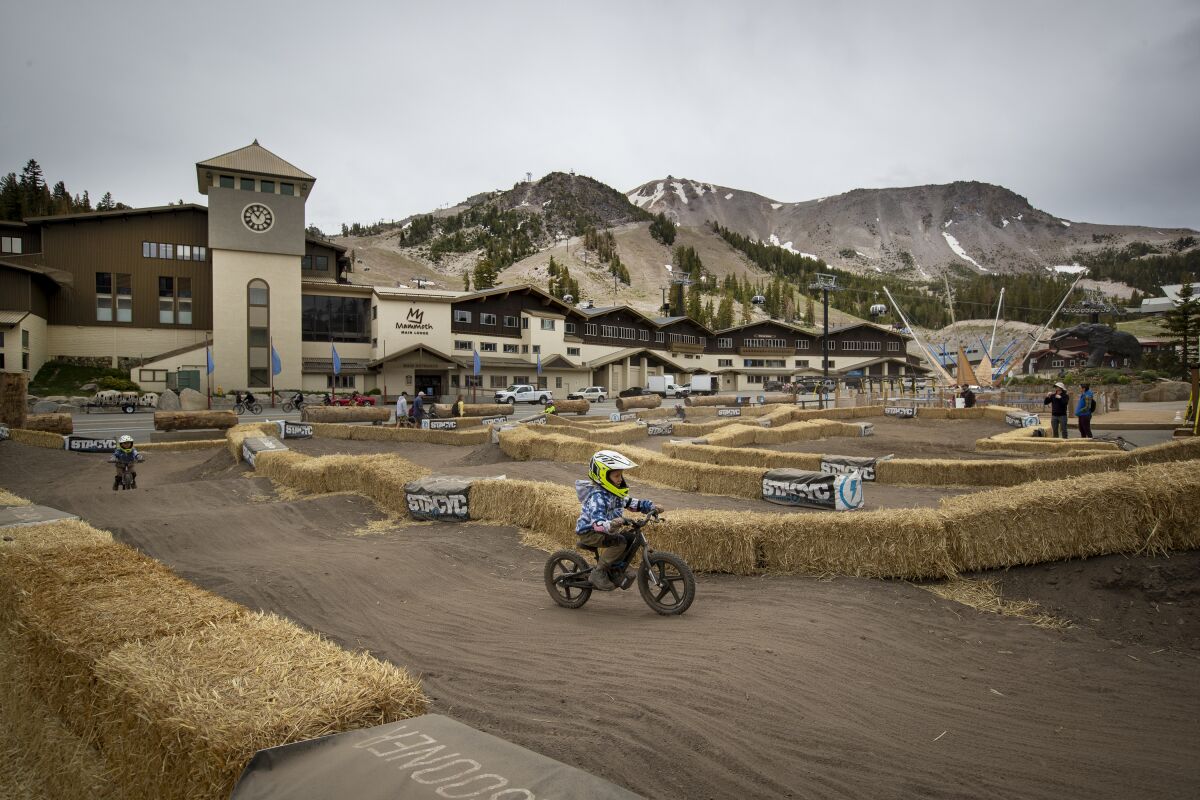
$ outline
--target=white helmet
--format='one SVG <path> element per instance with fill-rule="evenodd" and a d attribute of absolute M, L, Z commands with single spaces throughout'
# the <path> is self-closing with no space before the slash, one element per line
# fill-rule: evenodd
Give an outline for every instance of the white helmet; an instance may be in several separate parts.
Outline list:
<path fill-rule="evenodd" d="M 611 450 L 603 450 L 597 452 L 592 456 L 589 467 L 589 477 L 615 496 L 625 498 L 628 494 L 628 489 L 624 482 L 619 486 L 612 483 L 609 477 L 610 470 L 627 470 L 637 468 L 637 464 L 619 453 Z"/>
<path fill-rule="evenodd" d="M 121 435 L 118 440 L 118 445 L 123 449 L 130 449 L 133 445 L 133 440 L 132 436 L 128 435 Z"/>

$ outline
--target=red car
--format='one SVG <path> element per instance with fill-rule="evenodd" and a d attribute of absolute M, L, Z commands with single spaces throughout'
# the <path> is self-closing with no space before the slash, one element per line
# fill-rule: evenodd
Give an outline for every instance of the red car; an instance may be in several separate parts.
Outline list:
<path fill-rule="evenodd" d="M 376 402 L 374 397 L 360 394 L 356 392 L 348 396 L 343 395 L 333 398 L 331 404 L 344 407 L 355 406 L 375 406 Z"/>

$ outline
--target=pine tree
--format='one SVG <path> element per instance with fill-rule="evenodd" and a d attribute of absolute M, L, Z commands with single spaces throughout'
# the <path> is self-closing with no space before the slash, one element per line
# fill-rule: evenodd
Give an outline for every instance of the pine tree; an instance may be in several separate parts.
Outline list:
<path fill-rule="evenodd" d="M 79 211 L 84 212 L 89 212 L 93 210 L 88 191 L 85 189 L 79 204 Z"/>
<path fill-rule="evenodd" d="M 693 320 L 702 321 L 702 310 L 699 287 L 699 284 L 691 284 L 688 289 L 686 303 L 686 315 Z"/>
<path fill-rule="evenodd" d="M 470 273 L 464 270 L 463 279 L 464 291 L 471 292 L 471 278 Z"/>
<path fill-rule="evenodd" d="M 20 184 L 22 199 L 22 215 L 27 216 L 42 216 L 48 212 L 48 195 L 42 169 L 36 160 L 30 158 L 21 174 Z"/>
<path fill-rule="evenodd" d="M 750 322 L 752 318 L 751 306 L 749 300 L 743 300 L 741 306 L 741 314 L 742 318 L 741 322 L 744 324 Z"/>
<path fill-rule="evenodd" d="M 1178 295 L 1179 299 L 1173 308 L 1165 313 L 1163 319 L 1163 326 L 1169 334 L 1169 340 L 1175 343 L 1175 351 L 1178 357 L 1176 375 L 1182 379 L 1187 379 L 1190 366 L 1197 363 L 1200 334 L 1200 299 L 1194 296 L 1191 275 L 1185 275 Z"/>
<path fill-rule="evenodd" d="M 815 318 L 814 301 L 811 296 L 806 296 L 806 300 L 804 316 L 803 320 L 805 325 L 812 326 L 815 324 Z"/>
<path fill-rule="evenodd" d="M 96 207 L 96 211 L 111 211 L 114 207 L 114 203 L 110 192 L 105 192 Z"/>
<path fill-rule="evenodd" d="M 0 180 L 0 219 L 8 221 L 21 221 L 21 190 L 15 173 L 9 173 Z"/>
<path fill-rule="evenodd" d="M 721 301 L 715 316 L 714 325 L 717 330 L 722 330 L 727 329 L 733 326 L 733 299 L 732 294 L 727 291 L 722 294 Z"/>
<path fill-rule="evenodd" d="M 663 244 L 669 246 L 674 243 L 676 236 L 676 227 L 673 222 L 666 217 L 665 214 L 660 212 L 650 224 L 649 231 L 653 238 Z"/>

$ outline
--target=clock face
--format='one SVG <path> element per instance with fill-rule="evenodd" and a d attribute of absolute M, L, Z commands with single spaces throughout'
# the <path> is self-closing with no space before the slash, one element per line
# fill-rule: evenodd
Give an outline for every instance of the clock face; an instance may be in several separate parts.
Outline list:
<path fill-rule="evenodd" d="M 261 203 L 256 202 L 248 205 L 243 209 L 242 220 L 245 226 L 252 231 L 260 233 L 265 232 L 271 228 L 274 222 L 274 215 L 270 208 Z"/>

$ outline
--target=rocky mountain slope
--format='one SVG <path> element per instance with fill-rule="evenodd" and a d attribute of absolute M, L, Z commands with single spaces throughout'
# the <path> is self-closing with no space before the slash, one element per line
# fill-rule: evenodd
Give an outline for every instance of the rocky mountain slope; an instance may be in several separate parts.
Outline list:
<path fill-rule="evenodd" d="M 782 202 L 738 189 L 670 176 L 642 184 L 626 194 L 631 202 L 647 212 L 664 214 L 682 226 L 697 227 L 714 222 L 743 234 L 822 259 L 834 266 L 855 271 L 873 270 L 918 279 L 934 277 L 951 268 L 965 268 L 983 274 L 1025 272 L 1072 264 L 1078 252 L 1123 246 L 1134 241 L 1163 245 L 1197 232 L 1191 230 L 1090 224 L 1063 219 L 1032 207 L 1027 199 L 1003 187 L 977 182 L 881 189 L 857 189 L 843 194 L 801 202 Z"/>

